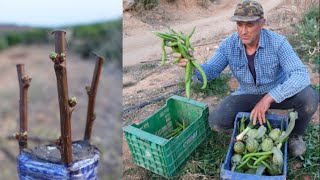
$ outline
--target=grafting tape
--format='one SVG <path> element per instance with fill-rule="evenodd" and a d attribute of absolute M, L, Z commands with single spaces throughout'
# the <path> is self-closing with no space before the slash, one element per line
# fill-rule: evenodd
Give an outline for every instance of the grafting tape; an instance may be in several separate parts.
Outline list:
<path fill-rule="evenodd" d="M 54 180 L 83 179 L 94 180 L 98 179 L 97 174 L 97 169 L 100 155 L 100 151 L 97 149 L 92 152 L 93 154 L 89 156 L 85 159 L 78 160 L 68 165 L 64 163 L 57 163 L 46 160 L 41 159 L 37 157 L 33 154 L 29 152 L 23 151 L 18 155 L 17 160 L 18 177 L 22 180 L 32 180 L 36 179 L 49 180 L 56 179 Z"/>

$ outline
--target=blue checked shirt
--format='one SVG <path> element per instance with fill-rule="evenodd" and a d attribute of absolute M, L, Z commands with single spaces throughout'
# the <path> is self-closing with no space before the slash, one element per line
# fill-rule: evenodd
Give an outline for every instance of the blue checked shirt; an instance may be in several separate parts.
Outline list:
<path fill-rule="evenodd" d="M 292 47 L 284 36 L 269 30 L 262 29 L 258 46 L 254 60 L 254 64 L 256 72 L 256 84 L 249 69 L 249 68 L 244 46 L 241 41 L 237 33 L 234 33 L 222 41 L 216 52 L 202 67 L 209 81 L 219 76 L 228 64 L 234 76 L 239 83 L 239 88 L 231 95 L 250 94 L 264 94 L 269 93 L 277 103 L 279 103 L 288 98 L 293 96 L 298 93 L 310 84 L 310 78 L 307 70 L 305 66 L 294 51 Z M 202 80 L 200 73 L 196 70 L 195 78 Z"/>

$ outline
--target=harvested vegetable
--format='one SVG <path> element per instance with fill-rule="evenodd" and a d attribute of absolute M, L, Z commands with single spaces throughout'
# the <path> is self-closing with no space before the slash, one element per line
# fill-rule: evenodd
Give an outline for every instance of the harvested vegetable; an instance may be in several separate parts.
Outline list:
<path fill-rule="evenodd" d="M 183 120 L 179 121 L 177 120 L 175 121 L 177 125 L 175 129 L 173 129 L 168 133 L 166 134 L 168 135 L 162 136 L 167 139 L 168 139 L 176 137 L 188 127 L 187 123 Z"/>
<path fill-rule="evenodd" d="M 273 142 L 271 138 L 266 138 L 262 141 L 261 145 L 262 151 L 266 152 L 267 151 L 271 151 L 273 146 Z"/>
<path fill-rule="evenodd" d="M 277 141 L 279 138 L 281 134 L 281 132 L 279 128 L 274 128 L 276 129 L 272 129 L 269 134 L 269 136 L 273 141 Z"/>
<path fill-rule="evenodd" d="M 259 175 L 278 175 L 283 173 L 284 161 L 284 155 L 281 148 L 283 144 L 289 136 L 293 129 L 295 124 L 295 120 L 299 117 L 298 116 L 297 112 L 289 112 L 289 122 L 286 130 L 282 132 L 283 128 L 283 122 L 281 122 L 281 129 L 277 127 L 272 127 L 269 121 L 267 119 L 265 125 L 262 125 L 257 128 L 256 129 L 251 120 L 246 128 L 244 123 L 245 119 L 243 116 L 238 122 L 237 127 L 240 128 L 236 137 L 233 149 L 234 151 L 234 156 L 238 154 L 243 156 L 239 163 L 231 162 L 233 171 L 237 171 Z M 240 151 L 243 147 L 244 145 L 246 150 Z M 234 161 L 235 157 L 232 161 Z"/>
<path fill-rule="evenodd" d="M 195 26 L 192 31 L 187 35 L 181 32 L 180 33 L 172 29 L 169 29 L 170 32 L 166 33 L 159 32 L 155 32 L 155 36 L 156 35 L 161 38 L 162 42 L 162 55 L 161 64 L 164 65 L 166 60 L 166 51 L 165 46 L 170 47 L 173 51 L 175 53 L 179 53 L 179 56 L 176 56 L 176 59 L 174 60 L 174 64 L 178 62 L 183 58 L 188 59 L 188 61 L 185 68 L 185 85 L 186 97 L 190 99 L 190 91 L 192 79 L 192 74 L 193 76 L 194 69 L 198 69 L 202 77 L 203 83 L 201 89 L 205 89 L 207 85 L 207 78 L 205 73 L 202 68 L 196 61 L 193 57 L 192 52 L 194 48 L 190 41 L 191 36 L 192 36 L 195 31 Z"/>
<path fill-rule="evenodd" d="M 248 151 L 249 152 L 254 152 L 258 150 L 258 148 L 259 144 L 257 140 L 252 138 L 250 138 L 246 140 L 246 148 Z"/>
<path fill-rule="evenodd" d="M 240 163 L 242 160 L 242 156 L 238 154 L 234 154 L 231 158 L 232 167 L 231 170 L 234 171 L 236 166 L 236 165 L 240 164 Z"/>
<path fill-rule="evenodd" d="M 255 137 L 252 138 L 258 139 L 262 138 L 265 134 L 267 130 L 267 128 L 265 126 L 261 125 L 258 129 Z"/>
<path fill-rule="evenodd" d="M 250 138 L 255 138 L 257 134 L 257 129 L 251 129 L 247 132 L 247 136 Z"/>
<path fill-rule="evenodd" d="M 244 152 L 245 148 L 245 146 L 243 142 L 239 141 L 237 141 L 236 143 L 235 141 L 234 147 L 234 151 L 238 154 L 240 154 Z"/>
<path fill-rule="evenodd" d="M 243 130 L 240 134 L 236 136 L 236 140 L 238 141 L 243 140 L 243 139 L 246 134 L 250 129 L 254 128 L 253 122 L 251 119 L 250 122 L 246 128 L 246 129 Z"/>

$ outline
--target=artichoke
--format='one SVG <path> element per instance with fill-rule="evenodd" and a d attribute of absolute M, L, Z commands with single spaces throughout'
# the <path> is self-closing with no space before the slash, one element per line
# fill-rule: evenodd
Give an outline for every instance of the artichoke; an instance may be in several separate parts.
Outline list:
<path fill-rule="evenodd" d="M 248 138 L 250 139 L 247 139 L 246 144 L 246 148 L 250 153 L 253 152 L 257 151 L 257 150 L 259 146 L 259 144 L 257 140 L 252 138 Z"/>
<path fill-rule="evenodd" d="M 238 154 L 234 154 L 231 158 L 231 165 L 232 163 L 231 171 L 234 171 L 237 165 L 241 162 L 242 158 L 242 156 Z"/>
<path fill-rule="evenodd" d="M 266 138 L 262 141 L 261 145 L 262 149 L 262 151 L 266 152 L 267 151 L 271 151 L 273 146 L 273 142 L 271 138 Z"/>
<path fill-rule="evenodd" d="M 234 148 L 235 153 L 240 154 L 245 150 L 245 146 L 243 142 L 239 141 L 237 141 L 236 143 L 235 141 Z"/>
<path fill-rule="evenodd" d="M 236 165 L 240 163 L 242 159 L 242 156 L 238 154 L 234 154 L 231 158 L 231 162 L 232 164 L 236 164 Z"/>
<path fill-rule="evenodd" d="M 257 133 L 257 129 L 251 129 L 247 132 L 247 136 L 250 138 L 252 138 L 256 137 Z"/>
<path fill-rule="evenodd" d="M 273 141 L 277 141 L 279 138 L 281 134 L 281 130 L 278 128 L 274 128 L 276 129 L 272 129 L 269 134 L 269 136 Z"/>

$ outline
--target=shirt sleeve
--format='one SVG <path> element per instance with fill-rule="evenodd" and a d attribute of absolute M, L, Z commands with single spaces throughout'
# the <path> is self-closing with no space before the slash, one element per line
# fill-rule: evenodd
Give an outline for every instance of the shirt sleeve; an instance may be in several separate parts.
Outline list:
<path fill-rule="evenodd" d="M 205 73 L 208 81 L 212 80 L 219 76 L 222 71 L 224 70 L 228 63 L 227 59 L 224 53 L 225 49 L 227 48 L 226 45 L 226 40 L 223 40 L 216 52 L 215 53 L 207 62 L 202 65 L 201 66 Z M 194 74 L 193 79 L 196 79 L 202 82 L 202 77 L 199 71 L 197 69 Z"/>
<path fill-rule="evenodd" d="M 302 62 L 295 52 L 292 47 L 289 43 L 285 37 L 279 48 L 277 53 L 280 63 L 281 68 L 288 74 L 288 78 L 286 81 L 272 89 L 269 93 L 272 96 L 276 103 L 279 103 L 286 99 L 295 95 L 301 91 L 310 84 L 310 77 L 305 65 Z"/>

